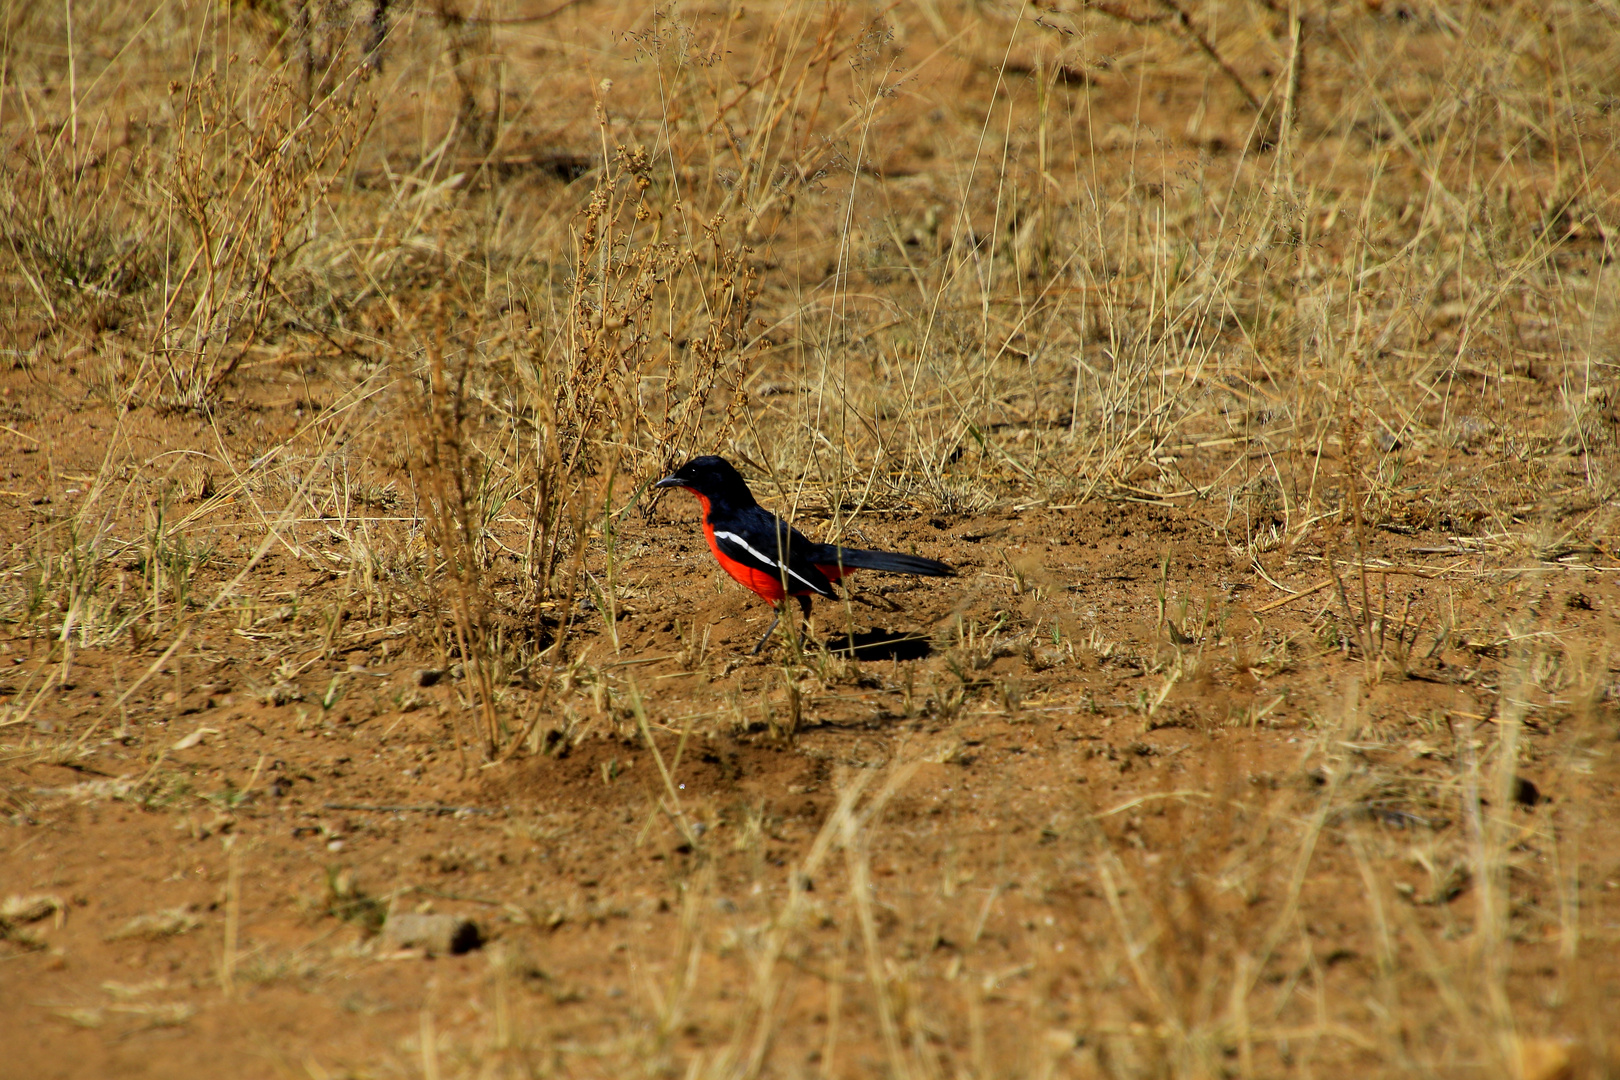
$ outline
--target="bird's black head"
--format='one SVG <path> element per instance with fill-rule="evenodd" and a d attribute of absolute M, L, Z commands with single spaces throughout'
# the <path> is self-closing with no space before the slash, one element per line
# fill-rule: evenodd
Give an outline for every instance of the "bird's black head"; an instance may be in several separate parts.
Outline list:
<path fill-rule="evenodd" d="M 694 458 L 682 466 L 674 473 L 656 482 L 655 487 L 662 488 L 680 487 L 690 490 L 705 502 L 740 507 L 750 505 L 755 501 L 744 479 L 733 466 L 720 457 L 711 455 Z"/>

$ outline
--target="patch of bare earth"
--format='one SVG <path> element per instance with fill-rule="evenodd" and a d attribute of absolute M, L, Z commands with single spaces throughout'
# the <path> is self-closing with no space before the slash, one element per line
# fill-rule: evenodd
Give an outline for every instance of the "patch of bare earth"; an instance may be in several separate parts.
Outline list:
<path fill-rule="evenodd" d="M 1620 1008 L 1616 490 L 1620 452 L 1612 282 L 1616 44 L 1601 10 L 1369 5 L 1161 4 L 695 7 L 283 4 L 17 9 L 0 51 L 0 1059 L 0 1077 L 1107 1077 L 1442 1076 L 1558 1080 L 1613 1075 Z M 736 461 L 762 500 L 812 536 L 950 561 L 950 580 L 871 575 L 751 656 L 771 611 L 714 566 L 694 501 L 647 485 L 699 451 Z"/>

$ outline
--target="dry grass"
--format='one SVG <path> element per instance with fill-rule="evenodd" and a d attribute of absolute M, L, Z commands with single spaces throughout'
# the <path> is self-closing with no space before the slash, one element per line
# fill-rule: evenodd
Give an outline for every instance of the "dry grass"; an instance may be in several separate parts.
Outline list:
<path fill-rule="evenodd" d="M 559 1050 L 508 1014 L 514 954 L 493 955 L 494 1035 L 451 1050 L 423 1010 L 411 1075 L 1267 1076 L 1349 1068 L 1366 1075 L 1607 1076 L 1603 993 L 1583 988 L 1577 851 L 1597 810 L 1570 801 L 1528 820 L 1514 799 L 1529 704 L 1565 719 L 1571 762 L 1613 731 L 1610 641 L 1562 639 L 1541 625 L 1463 624 L 1439 585 L 1456 582 L 1488 610 L 1506 569 L 1612 562 L 1620 443 L 1613 246 L 1620 47 L 1603 7 L 1397 4 L 1151 3 L 676 6 L 270 3 L 11 7 L 0 30 L 0 285 L 6 362 L 58 409 L 102 411 L 96 459 L 5 426 L 39 470 L 38 498 L 8 526 L 2 610 L 21 664 L 0 717 L 0 744 L 14 762 L 85 762 L 159 683 L 182 699 L 229 637 L 257 694 L 318 728 L 366 699 L 364 672 L 306 678 L 358 641 L 451 675 L 458 689 L 442 720 L 462 772 L 610 734 L 638 739 L 658 759 L 660 817 L 696 853 L 671 954 L 647 963 L 630 1023 Z M 756 731 L 793 746 L 807 697 L 857 683 L 858 664 L 795 646 L 768 692 L 679 717 L 638 683 L 619 615 L 657 595 L 638 534 L 652 480 L 697 451 L 731 456 L 779 506 L 856 538 L 874 519 L 1154 507 L 1196 526 L 1183 540 L 1139 537 L 1159 566 L 1150 640 L 1114 641 L 1050 573 L 1001 549 L 936 636 L 944 666 L 895 676 L 896 715 L 929 717 L 937 738 L 885 746 L 885 768 L 842 770 L 836 806 L 759 904 L 717 915 L 733 866 L 764 858 L 760 827 L 706 818 L 677 788 L 688 741 L 708 731 Z M 1190 727 L 1177 705 L 1225 669 L 1263 681 L 1337 654 L 1359 660 L 1360 686 L 1309 721 L 1287 783 L 1266 791 L 1227 761 L 1129 807 L 1055 801 L 1057 852 L 1032 881 L 955 885 L 946 836 L 917 841 L 946 861 L 873 878 L 915 773 L 970 758 L 971 717 L 990 710 L 1025 723 L 1023 683 L 984 671 L 1023 656 L 1031 677 L 1082 662 L 1149 673 L 1121 723 Z M 1412 732 L 1365 715 L 1364 694 L 1448 653 L 1490 663 L 1500 708 L 1482 735 L 1447 724 L 1449 775 L 1396 762 Z M 66 728 L 38 724 L 84 649 L 137 656 L 139 672 Z M 1214 545 L 1285 593 L 1246 609 L 1177 575 L 1184 545 Z M 1383 535 L 1437 534 L 1474 576 L 1397 566 L 1374 551 Z M 1070 952 L 980 946 L 1009 902 L 1019 918 L 1056 917 Z M 229 994 L 259 971 L 239 937 L 241 857 L 233 847 L 219 982 Z M 1533 933 L 1560 942 L 1550 996 L 1527 1002 L 1512 978 L 1515 943 Z M 1353 884 L 1367 955 L 1339 956 L 1316 919 L 1346 910 L 1324 880 Z M 680 627 L 680 667 L 721 685 L 735 668 L 698 627 Z M 1033 621 L 972 606 L 991 587 L 1050 611 Z M 325 578 L 319 589 L 279 587 L 263 572 L 273 559 Z M 139 798 L 161 799 L 164 752 L 146 749 Z M 1317 608 L 1304 632 L 1267 630 L 1276 608 Z M 826 1020 L 819 1047 L 783 1020 L 812 1013 Z M 1515 881 L 1529 873 L 1553 906 L 1524 903 Z M 1280 697 L 1228 721 L 1260 729 Z M 1260 627 L 1240 657 L 1235 623 Z"/>

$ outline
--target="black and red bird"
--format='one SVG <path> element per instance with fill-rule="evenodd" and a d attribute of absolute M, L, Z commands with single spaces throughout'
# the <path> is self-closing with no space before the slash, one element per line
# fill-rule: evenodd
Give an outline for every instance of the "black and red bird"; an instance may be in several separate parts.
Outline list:
<path fill-rule="evenodd" d="M 704 456 L 693 459 L 653 486 L 660 488 L 683 488 L 693 493 L 702 505 L 704 533 L 719 564 L 730 576 L 776 607 L 776 616 L 753 651 L 756 655 L 769 639 L 781 617 L 788 597 L 796 598 L 805 618 L 809 617 L 812 595 L 837 598 L 831 585 L 858 569 L 928 576 L 955 576 L 955 570 L 944 562 L 908 554 L 849 548 L 811 541 L 778 516 L 759 506 L 738 470 L 718 456 Z"/>

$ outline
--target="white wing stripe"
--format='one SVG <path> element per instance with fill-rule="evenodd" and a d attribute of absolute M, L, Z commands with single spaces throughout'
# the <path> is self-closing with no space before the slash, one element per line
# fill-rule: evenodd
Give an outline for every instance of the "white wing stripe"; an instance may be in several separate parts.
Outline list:
<path fill-rule="evenodd" d="M 715 530 L 714 536 L 735 543 L 764 564 L 778 568 L 778 572 L 785 570 L 788 575 L 798 580 L 817 594 L 825 594 L 825 588 L 808 580 L 788 567 L 782 565 L 778 560 L 767 557 L 752 546 L 742 537 L 732 532 Z"/>

